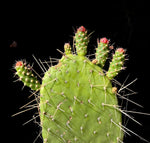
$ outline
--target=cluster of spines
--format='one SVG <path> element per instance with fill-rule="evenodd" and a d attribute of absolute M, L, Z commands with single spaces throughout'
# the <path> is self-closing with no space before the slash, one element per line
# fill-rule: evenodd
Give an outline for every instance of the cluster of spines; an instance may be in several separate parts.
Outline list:
<path fill-rule="evenodd" d="M 26 64 L 26 62 L 24 63 L 23 61 L 19 61 L 17 62 L 16 63 L 15 67 L 16 71 L 16 75 L 20 76 L 19 77 L 19 80 L 23 82 L 24 84 L 24 86 L 28 86 L 29 87 L 33 90 L 39 90 L 40 86 L 40 83 L 39 82 L 32 72 L 32 70 L 31 66 Z"/>
<path fill-rule="evenodd" d="M 87 52 L 87 48 L 89 40 L 88 38 L 87 31 L 85 28 L 85 27 L 82 26 L 78 28 L 76 33 L 75 34 L 75 44 L 78 55 L 85 56 Z"/>

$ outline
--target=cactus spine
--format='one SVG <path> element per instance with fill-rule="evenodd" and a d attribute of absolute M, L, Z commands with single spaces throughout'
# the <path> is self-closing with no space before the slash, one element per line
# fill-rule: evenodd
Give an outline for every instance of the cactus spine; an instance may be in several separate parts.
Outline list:
<path fill-rule="evenodd" d="M 40 90 L 40 104 L 38 105 L 40 110 L 40 116 L 42 131 L 43 143 L 57 143 L 61 142 L 68 143 L 110 143 L 116 143 L 123 142 L 123 138 L 125 130 L 122 126 L 122 119 L 121 110 L 118 104 L 117 95 L 117 88 L 112 86 L 111 80 L 123 69 L 125 58 L 125 50 L 122 48 L 118 48 L 113 56 L 112 60 L 110 63 L 109 69 L 105 74 L 102 68 L 103 68 L 108 57 L 108 52 L 109 40 L 106 38 L 101 38 L 98 42 L 98 46 L 96 50 L 95 58 L 96 59 L 92 61 L 85 56 L 87 53 L 87 48 L 89 40 L 86 28 L 82 26 L 78 28 L 74 38 L 75 42 L 75 46 L 77 54 L 72 53 L 70 44 L 66 43 L 64 46 L 64 53 L 58 64 L 50 67 L 43 77 L 41 86 L 37 78 L 33 75 L 31 66 L 27 65 L 22 61 L 18 61 L 15 67 L 16 71 L 16 75 L 18 75 L 20 80 L 27 86 L 36 91 Z"/>

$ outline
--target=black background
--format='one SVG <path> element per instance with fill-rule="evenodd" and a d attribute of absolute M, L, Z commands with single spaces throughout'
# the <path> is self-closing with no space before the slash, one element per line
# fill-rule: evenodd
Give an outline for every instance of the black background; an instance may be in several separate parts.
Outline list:
<path fill-rule="evenodd" d="M 10 4 L 9 9 L 8 16 L 5 17 L 6 25 L 4 26 L 5 34 L 10 40 L 5 40 L 5 45 L 7 50 L 8 68 L 8 90 L 6 90 L 4 98 L 6 109 L 6 127 L 4 130 L 4 136 L 8 135 L 5 142 L 26 143 L 32 143 L 38 134 L 39 127 L 32 122 L 22 127 L 23 123 L 32 118 L 32 116 L 37 110 L 33 110 L 11 118 L 11 115 L 19 111 L 19 107 L 31 100 L 27 97 L 30 93 L 28 87 L 21 90 L 23 85 L 21 82 L 12 82 L 17 78 L 14 78 L 14 72 L 13 66 L 16 60 L 26 59 L 30 64 L 34 63 L 34 69 L 43 76 L 41 71 L 32 56 L 33 54 L 42 60 L 49 60 L 50 56 L 54 58 L 61 58 L 61 54 L 56 49 L 63 51 L 63 46 L 65 42 L 70 42 L 72 45 L 72 38 L 76 29 L 81 25 L 85 26 L 89 33 L 94 31 L 91 38 L 91 41 L 88 48 L 89 54 L 94 54 L 97 38 L 106 37 L 111 40 L 110 44 L 114 44 L 114 48 L 122 47 L 127 50 L 127 57 L 129 60 L 125 62 L 126 70 L 121 72 L 117 78 L 122 83 L 129 74 L 130 74 L 129 78 L 127 82 L 128 83 L 138 77 L 138 81 L 131 85 L 131 89 L 139 93 L 137 95 L 133 95 L 129 98 L 145 107 L 142 109 L 132 104 L 128 104 L 128 110 L 133 110 L 143 112 L 150 113 L 149 102 L 150 98 L 149 91 L 149 37 L 150 32 L 149 11 L 148 4 L 144 1 L 139 2 L 137 1 L 132 3 L 123 1 L 114 3 L 100 1 L 95 4 L 91 3 L 87 7 L 85 3 L 59 4 L 39 4 L 39 6 L 27 4 L 27 6 L 20 4 L 17 8 Z M 128 122 L 127 127 L 146 139 L 150 141 L 150 116 L 131 114 L 140 122 L 144 125 L 140 126 L 130 120 Z M 142 143 L 143 141 L 133 135 L 130 137 L 126 135 L 124 142 L 127 143 Z M 15 47 L 10 47 L 14 40 L 18 45 Z M 40 143 L 40 139 L 36 141 Z"/>

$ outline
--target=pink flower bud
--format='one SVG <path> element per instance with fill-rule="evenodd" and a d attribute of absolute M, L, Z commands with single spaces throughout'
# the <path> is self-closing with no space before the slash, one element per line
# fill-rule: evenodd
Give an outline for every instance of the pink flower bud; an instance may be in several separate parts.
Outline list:
<path fill-rule="evenodd" d="M 117 51 L 121 53 L 125 53 L 125 50 L 122 48 L 118 48 Z"/>
<path fill-rule="evenodd" d="M 18 61 L 15 66 L 18 67 L 22 66 L 23 64 L 23 62 L 22 61 Z"/>
<path fill-rule="evenodd" d="M 80 26 L 82 27 L 79 27 L 77 31 L 83 32 L 87 31 L 86 30 L 84 26 Z"/>
<path fill-rule="evenodd" d="M 103 43 L 108 44 L 109 42 L 109 40 L 105 37 L 100 39 L 100 43 Z"/>

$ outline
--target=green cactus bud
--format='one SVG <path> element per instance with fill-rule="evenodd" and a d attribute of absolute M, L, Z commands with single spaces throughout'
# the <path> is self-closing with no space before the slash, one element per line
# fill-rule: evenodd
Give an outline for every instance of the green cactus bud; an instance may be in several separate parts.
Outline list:
<path fill-rule="evenodd" d="M 98 48 L 96 48 L 96 55 L 97 63 L 95 64 L 97 64 L 101 67 L 103 67 L 107 59 L 109 50 L 108 49 L 108 44 L 109 42 L 107 38 L 101 38 L 99 43 L 99 40 L 98 43 Z"/>
<path fill-rule="evenodd" d="M 33 75 L 31 67 L 28 65 L 27 67 L 26 63 L 23 63 L 23 61 L 19 61 L 17 62 L 16 63 L 15 68 L 17 72 L 16 71 L 16 75 L 20 76 L 19 77 L 19 81 L 20 79 L 24 84 L 24 85 L 29 87 L 33 90 L 39 90 L 40 88 L 40 84 L 36 77 Z"/>
<path fill-rule="evenodd" d="M 123 48 L 118 48 L 115 52 L 115 54 L 113 56 L 112 62 L 111 62 L 107 73 L 106 74 L 109 79 L 113 79 L 116 75 L 118 75 L 119 72 L 123 69 L 123 65 L 125 60 L 125 53 L 124 55 L 125 51 Z"/>
<path fill-rule="evenodd" d="M 78 55 L 85 56 L 87 52 L 87 48 L 89 40 L 87 34 L 87 30 L 82 26 L 78 28 L 76 33 L 75 36 L 75 42 L 77 53 Z"/>
<path fill-rule="evenodd" d="M 71 47 L 69 43 L 65 43 L 64 48 L 66 56 L 67 55 L 72 54 L 71 49 Z"/>

